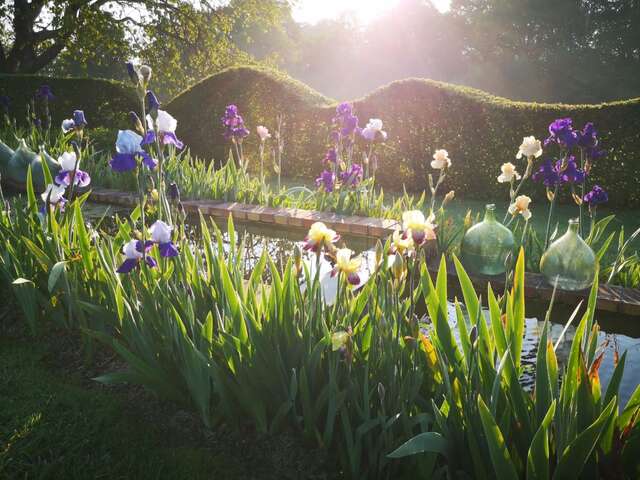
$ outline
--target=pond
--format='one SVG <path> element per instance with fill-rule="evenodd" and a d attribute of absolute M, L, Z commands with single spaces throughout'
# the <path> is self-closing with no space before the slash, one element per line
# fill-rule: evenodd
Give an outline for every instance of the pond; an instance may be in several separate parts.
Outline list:
<path fill-rule="evenodd" d="M 596 317 L 601 328 L 599 335 L 599 352 L 604 351 L 605 355 L 600 368 L 600 376 L 604 392 L 614 371 L 615 351 L 621 356 L 624 351 L 628 352 L 624 375 L 620 390 L 620 401 L 623 406 L 640 382 L 640 318 L 599 311 Z M 245 236 L 246 251 L 241 269 L 248 276 L 265 249 L 279 266 L 283 267 L 291 256 L 295 245 L 300 244 L 307 231 L 274 226 L 269 228 L 247 224 L 237 224 L 236 229 L 241 236 Z M 525 386 L 532 387 L 535 377 L 535 365 L 538 341 L 544 323 L 543 321 L 548 305 L 528 299 L 522 362 L 525 371 L 521 379 Z M 572 313 L 570 309 L 561 305 L 554 305 L 551 317 L 551 341 L 555 345 Z M 374 254 L 375 240 L 362 237 L 341 238 L 351 249 L 372 260 Z M 556 347 L 556 352 L 561 365 L 567 360 L 576 325 L 580 318 L 581 311 Z M 99 218 L 106 214 L 108 216 L 117 212 L 126 213 L 126 209 L 122 209 L 87 203 L 84 214 L 91 218 Z M 449 307 L 452 326 L 457 334 L 454 302 L 450 302 Z M 227 223 L 220 222 L 219 226 L 224 232 Z M 224 240 L 228 242 L 227 233 Z"/>

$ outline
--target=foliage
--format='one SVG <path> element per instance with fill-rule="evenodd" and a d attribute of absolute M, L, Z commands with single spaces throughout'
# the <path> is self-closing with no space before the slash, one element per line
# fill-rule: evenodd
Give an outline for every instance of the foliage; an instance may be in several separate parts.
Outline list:
<path fill-rule="evenodd" d="M 52 129 L 55 133 L 51 140 L 56 138 L 62 121 L 70 117 L 73 111 L 79 108 L 84 110 L 90 123 L 90 127 L 107 127 L 111 129 L 128 121 L 127 113 L 137 105 L 134 91 L 120 82 L 96 79 L 74 78 L 56 78 L 34 75 L 0 75 L 0 94 L 9 96 L 11 101 L 9 114 L 25 132 L 30 130 L 34 119 L 38 119 L 46 125 L 45 110 L 43 102 L 34 98 L 36 92 L 41 85 L 49 85 L 55 97 L 48 107 Z M 2 138 L 8 143 L 14 141 L 8 136 Z M 39 144 L 32 144 L 32 148 L 38 149 Z"/>
<path fill-rule="evenodd" d="M 543 137 L 551 121 L 562 116 L 572 116 L 577 126 L 591 120 L 599 130 L 602 143 L 610 154 L 594 164 L 589 181 L 606 186 L 611 193 L 610 202 L 615 205 L 634 206 L 640 204 L 640 198 L 636 187 L 640 174 L 636 151 L 640 126 L 640 101 L 634 100 L 597 105 L 538 104 L 518 102 L 492 96 L 478 90 L 425 80 L 410 79 L 393 83 L 354 103 L 356 113 L 363 122 L 370 118 L 383 118 L 389 138 L 379 152 L 377 182 L 387 190 L 423 190 L 428 180 L 430 153 L 439 147 L 448 150 L 454 165 L 443 187 L 464 194 L 466 198 L 495 199 L 504 194 L 495 181 L 501 163 L 514 159 L 523 136 L 531 134 Z M 279 114 L 285 117 L 283 175 L 315 178 L 320 170 L 335 106 L 302 84 L 262 69 L 245 67 L 228 69 L 205 80 L 177 96 L 167 107 L 180 122 L 179 134 L 199 158 L 226 159 L 227 147 L 217 122 L 231 98 L 245 114 L 245 124 L 251 128 L 262 124 L 273 127 Z M 250 135 L 245 141 L 245 151 L 257 151 L 256 135 Z"/>
<path fill-rule="evenodd" d="M 3 394 L 0 416 L 0 476 L 6 478 L 43 477 L 47 478 L 84 479 L 90 477 L 168 479 L 208 479 L 213 476 L 233 480 L 256 476 L 266 479 L 294 478 L 326 471 L 325 459 L 321 452 L 306 449 L 290 436 L 264 436 L 249 432 L 235 432 L 228 429 L 211 432 L 199 427 L 198 418 L 133 388 L 109 388 L 87 381 L 85 377 L 100 368 L 100 364 L 113 362 L 109 351 L 101 352 L 97 362 L 88 365 L 83 360 L 75 336 L 59 330 L 49 322 L 47 334 L 35 341 L 22 335 L 18 317 L 10 309 L 11 305 L 3 304 L 0 350 L 0 390 Z"/>
<path fill-rule="evenodd" d="M 481 303 L 462 267 L 456 265 L 465 302 L 455 303 L 460 342 L 454 340 L 449 317 L 445 259 L 434 283 L 427 271 L 423 248 L 412 255 L 396 253 L 387 261 L 390 244 L 377 246 L 371 277 L 356 291 L 339 275 L 336 301 L 331 304 L 323 294 L 318 255 L 305 260 L 297 253 L 280 269 L 265 250 L 248 273 L 239 268 L 247 252 L 230 219 L 227 230 L 229 243 L 215 225 L 200 219 L 201 240 L 188 240 L 181 225 L 176 242 L 180 254 L 174 258 L 156 257 L 158 268 L 141 267 L 124 276 L 116 273 L 120 249 L 132 236 L 140 211 L 133 212 L 131 221 L 117 219 L 111 234 L 86 227 L 81 208 L 84 198 L 77 199 L 63 212 L 52 211 L 41 217 L 31 188 L 26 201 L 13 200 L 0 216 L 0 264 L 6 284 L 11 284 L 36 333 L 46 315 L 111 347 L 129 366 L 97 378 L 107 384 L 126 382 L 140 384 L 198 413 L 206 425 L 250 425 L 263 432 L 289 431 L 339 456 L 344 473 L 354 478 L 385 478 L 405 469 L 427 475 L 436 471 L 454 478 L 460 470 L 470 474 L 497 471 L 513 476 L 532 468 L 539 473 L 554 467 L 556 478 L 563 478 L 562 472 L 614 468 L 633 476 L 639 467 L 632 453 L 640 436 L 638 389 L 619 416 L 616 393 L 625 363 L 622 356 L 608 390 L 602 395 L 597 374 L 599 365 L 594 320 L 596 285 L 573 342 L 572 353 L 562 375 L 543 333 L 538 359 L 536 392 L 528 393 L 518 383 L 525 311 L 523 254 L 518 258 L 512 290 L 497 298 L 488 287 L 489 324 L 484 321 Z M 408 463 L 394 461 L 386 456 L 414 435 L 432 432 L 418 437 L 421 444 L 403 450 L 431 452 Z M 32 295 L 20 298 L 19 288 L 29 285 Z M 426 317 L 418 314 L 420 305 L 426 305 Z"/>
<path fill-rule="evenodd" d="M 636 441 L 631 430 L 635 421 L 628 423 L 640 398 L 640 385 L 621 414 L 616 394 L 625 364 L 625 355 L 617 362 L 613 379 L 604 393 L 601 388 L 598 371 L 604 352 L 599 351 L 597 336 L 599 329 L 594 320 L 598 282 L 593 285 L 586 309 L 576 330 L 567 364 L 560 374 L 554 346 L 549 338 L 549 319 L 544 324 L 537 352 L 535 389 L 531 394 L 520 384 L 522 341 L 525 317 L 524 292 L 524 257 L 522 251 L 516 267 L 513 289 L 502 299 L 497 298 L 489 284 L 487 295 L 489 318 L 485 321 L 481 303 L 460 263 L 455 261 L 468 318 L 463 317 L 461 304 L 456 303 L 459 343 L 455 341 L 446 313 L 446 280 L 446 269 L 442 264 L 435 287 L 428 277 L 423 284 L 429 313 L 434 322 L 434 344 L 439 357 L 444 391 L 448 393 L 442 400 L 434 400 L 433 406 L 437 432 L 441 434 L 447 448 L 436 450 L 447 457 L 447 469 L 450 475 L 461 470 L 476 478 L 486 478 L 493 470 L 499 478 L 590 478 L 607 477 L 610 472 L 638 472 L 632 452 Z M 405 446 L 394 457 L 416 453 Z M 569 322 L 577 315 L 580 309 L 578 304 Z M 422 440 L 417 436 L 409 445 Z"/>

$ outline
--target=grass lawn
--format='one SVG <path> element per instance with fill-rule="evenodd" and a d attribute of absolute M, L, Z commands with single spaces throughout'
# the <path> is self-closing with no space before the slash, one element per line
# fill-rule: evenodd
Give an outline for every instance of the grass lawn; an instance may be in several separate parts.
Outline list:
<path fill-rule="evenodd" d="M 266 437 L 249 430 L 241 433 L 222 427 L 214 431 L 204 429 L 199 419 L 173 405 L 158 400 L 144 390 L 132 387 L 104 387 L 89 379 L 113 364 L 114 358 L 102 351 L 91 364 L 82 360 L 77 339 L 53 330 L 35 340 L 23 333 L 23 327 L 6 313 L 0 316 L 0 478 L 111 479 L 131 478 L 140 479 L 273 479 L 330 478 L 322 453 L 303 448 L 294 438 L 286 436 Z"/>

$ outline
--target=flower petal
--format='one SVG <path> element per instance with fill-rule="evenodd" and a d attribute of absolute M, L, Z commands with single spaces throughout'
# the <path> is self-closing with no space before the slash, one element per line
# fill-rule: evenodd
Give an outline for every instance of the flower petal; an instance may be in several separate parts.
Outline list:
<path fill-rule="evenodd" d="M 138 266 L 139 260 L 135 259 L 126 259 L 123 263 L 115 272 L 123 274 L 131 272 L 132 270 Z"/>
<path fill-rule="evenodd" d="M 110 165 L 113 170 L 117 172 L 125 172 L 133 170 L 136 168 L 137 162 L 136 164 L 135 154 L 123 153 L 116 153 L 110 162 Z"/>
<path fill-rule="evenodd" d="M 163 243 L 159 244 L 159 247 L 160 255 L 165 258 L 169 258 L 178 256 L 179 254 L 178 250 L 172 242 L 166 242 L 168 243 Z"/>

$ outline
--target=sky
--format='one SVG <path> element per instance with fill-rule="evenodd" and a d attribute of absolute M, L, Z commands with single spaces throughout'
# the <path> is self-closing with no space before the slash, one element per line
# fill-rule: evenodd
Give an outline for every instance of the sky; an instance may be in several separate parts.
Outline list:
<path fill-rule="evenodd" d="M 293 18 L 299 22 L 312 24 L 325 19 L 334 19 L 346 13 L 353 13 L 360 22 L 365 24 L 378 17 L 397 4 L 399 0 L 299 0 L 293 11 Z M 451 0 L 431 0 L 434 5 L 441 11 L 447 11 Z"/>

